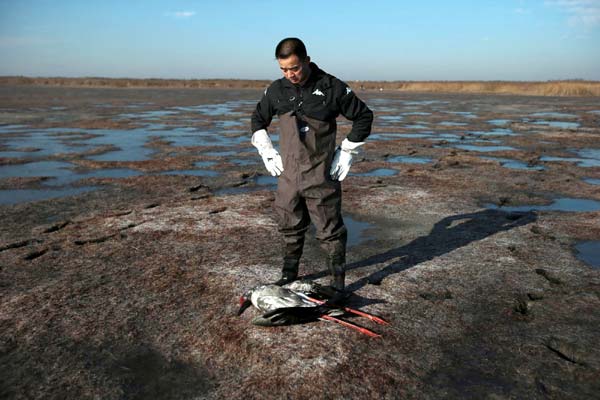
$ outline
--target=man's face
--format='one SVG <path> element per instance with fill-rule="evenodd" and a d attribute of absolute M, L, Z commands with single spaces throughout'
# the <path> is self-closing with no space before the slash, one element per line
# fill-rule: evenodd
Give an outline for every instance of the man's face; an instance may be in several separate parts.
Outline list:
<path fill-rule="evenodd" d="M 292 84 L 300 84 L 304 82 L 308 77 L 310 71 L 309 70 L 310 57 L 306 57 L 306 59 L 302 61 L 299 59 L 297 55 L 291 55 L 290 57 L 283 59 L 279 58 L 277 59 L 281 70 L 285 78 L 289 80 Z"/>

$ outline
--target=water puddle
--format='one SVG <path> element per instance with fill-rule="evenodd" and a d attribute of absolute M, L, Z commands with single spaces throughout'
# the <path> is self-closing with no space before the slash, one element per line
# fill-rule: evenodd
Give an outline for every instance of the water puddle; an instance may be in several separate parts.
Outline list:
<path fill-rule="evenodd" d="M 398 137 L 401 138 L 432 138 L 434 134 L 433 132 L 423 132 L 419 133 L 406 133 L 398 134 Z"/>
<path fill-rule="evenodd" d="M 8 125 L 0 125 L 0 133 L 11 133 L 11 132 L 20 130 L 26 128 L 26 125 L 10 124 Z"/>
<path fill-rule="evenodd" d="M 237 165 L 244 166 L 253 165 L 258 163 L 258 161 L 254 159 L 230 159 L 228 161 Z"/>
<path fill-rule="evenodd" d="M 577 166 L 584 167 L 600 167 L 600 149 L 582 149 L 580 150 L 571 151 L 576 153 L 580 157 L 563 157 L 543 156 L 539 159 L 542 161 L 557 162 L 572 162 L 577 164 Z"/>
<path fill-rule="evenodd" d="M 161 175 L 189 175 L 194 176 L 211 177 L 215 177 L 219 175 L 219 172 L 209 170 L 195 169 L 189 169 L 187 170 L 173 170 L 165 171 L 158 173 Z"/>
<path fill-rule="evenodd" d="M 0 190 L 0 204 L 5 205 L 9 205 L 43 200 L 63 197 L 75 195 L 100 189 L 99 187 L 87 186 L 82 187 L 72 187 L 60 189 L 27 189 L 5 190 Z"/>
<path fill-rule="evenodd" d="M 405 112 L 401 114 L 407 116 L 413 115 L 424 116 L 431 115 L 431 113 L 427 112 L 419 112 L 416 111 L 412 112 Z"/>
<path fill-rule="evenodd" d="M 431 136 L 427 139 L 432 140 L 443 140 L 447 142 L 458 142 L 462 140 L 461 136 L 454 134 L 444 133 L 440 133 L 442 134 L 436 134 L 435 136 Z"/>
<path fill-rule="evenodd" d="M 137 113 L 126 113 L 118 115 L 116 119 L 142 119 L 155 120 L 160 119 L 163 117 L 176 115 L 180 113 L 176 111 L 164 110 L 155 110 L 153 111 L 145 111 Z"/>
<path fill-rule="evenodd" d="M 370 177 L 376 177 L 393 176 L 399 173 L 396 169 L 380 168 L 368 172 L 362 173 L 352 173 L 350 174 L 355 176 Z"/>
<path fill-rule="evenodd" d="M 206 156 L 219 157 L 226 157 L 238 155 L 240 153 L 237 151 L 232 151 L 210 151 L 202 154 Z"/>
<path fill-rule="evenodd" d="M 486 121 L 490 124 L 498 126 L 503 126 L 508 124 L 513 121 L 506 119 L 494 119 Z"/>
<path fill-rule="evenodd" d="M 369 135 L 369 140 L 378 141 L 384 141 L 395 140 L 404 137 L 409 137 L 404 135 L 400 136 L 399 134 L 395 134 L 383 133 L 382 134 L 378 133 L 373 133 Z"/>
<path fill-rule="evenodd" d="M 198 161 L 193 164 L 195 167 L 202 168 L 210 167 L 216 164 L 216 162 L 212 161 Z"/>
<path fill-rule="evenodd" d="M 593 268 L 600 268 L 600 241 L 585 241 L 579 243 L 575 245 L 576 255 L 578 259 L 589 265 Z"/>
<path fill-rule="evenodd" d="M 477 115 L 472 112 L 467 112 L 449 111 L 445 111 L 445 113 L 450 114 L 456 115 L 471 119 L 477 118 Z"/>
<path fill-rule="evenodd" d="M 143 172 L 125 168 L 110 168 L 108 169 L 101 169 L 82 172 L 75 172 L 71 171 L 71 173 L 67 175 L 62 175 L 43 183 L 51 186 L 61 186 L 73 183 L 83 179 L 94 178 L 124 178 L 143 175 Z"/>
<path fill-rule="evenodd" d="M 488 146 L 466 145 L 454 145 L 453 147 L 465 150 L 479 152 L 489 152 L 502 151 L 506 151 L 517 150 L 513 147 L 507 146 Z"/>
<path fill-rule="evenodd" d="M 239 121 L 233 120 L 227 120 L 223 121 L 216 121 L 216 126 L 219 128 L 227 128 L 241 126 L 243 125 L 243 123 Z"/>
<path fill-rule="evenodd" d="M 503 211 L 512 212 L 550 211 L 577 212 L 591 212 L 600 210 L 600 202 L 595 200 L 571 198 L 561 198 L 559 199 L 555 199 L 553 203 L 545 206 L 537 205 L 533 205 L 500 207 L 494 204 L 489 204 L 485 205 L 486 208 L 495 209 Z"/>
<path fill-rule="evenodd" d="M 443 121 L 438 124 L 438 125 L 445 126 L 464 126 L 469 125 L 466 123 L 450 121 Z"/>
<path fill-rule="evenodd" d="M 594 185 L 600 185 L 600 179 L 588 178 L 587 178 L 583 180 L 586 181 L 584 182 Z"/>
<path fill-rule="evenodd" d="M 102 161 L 144 161 L 150 159 L 155 150 L 153 150 L 144 146 L 152 137 L 156 133 L 145 129 L 138 128 L 130 130 L 117 130 L 99 129 L 92 131 L 100 136 L 88 140 L 89 143 L 99 146 L 106 145 L 112 145 L 117 146 L 120 150 L 110 151 L 102 154 L 85 157 L 91 160 Z"/>
<path fill-rule="evenodd" d="M 26 157 L 30 155 L 34 155 L 38 157 L 60 154 L 67 154 L 78 153 L 93 149 L 95 146 L 89 142 L 89 138 L 81 136 L 81 130 L 73 129 L 61 129 L 51 128 L 40 131 L 21 131 L 18 136 L 0 138 L 0 144 L 9 147 L 6 151 L 0 152 L 0 156 L 7 157 Z M 27 148 L 32 148 L 39 149 L 34 152 L 20 151 L 18 150 Z"/>
<path fill-rule="evenodd" d="M 510 129 L 507 129 L 497 128 L 499 129 L 494 129 L 491 131 L 472 131 L 468 132 L 469 134 L 483 136 L 513 136 L 517 135 Z"/>
<path fill-rule="evenodd" d="M 530 114 L 530 117 L 540 117 L 559 118 L 577 118 L 578 116 L 573 114 L 554 112 L 538 112 L 536 113 Z"/>
<path fill-rule="evenodd" d="M 564 129 L 574 129 L 579 128 L 580 124 L 575 122 L 555 121 L 536 121 L 532 123 L 536 125 L 541 125 L 559 128 Z"/>
<path fill-rule="evenodd" d="M 73 173 L 71 169 L 75 166 L 72 163 L 55 161 L 40 161 L 38 162 L 34 162 L 23 164 L 16 164 L 0 166 L 0 178 L 21 177 L 51 177 L 55 178 L 68 176 Z"/>
<path fill-rule="evenodd" d="M 442 104 L 446 104 L 450 103 L 448 101 L 434 100 L 423 100 L 421 101 L 404 101 L 402 102 L 406 105 L 432 105 L 436 104 L 440 105 Z"/>
<path fill-rule="evenodd" d="M 501 166 L 507 168 L 511 169 L 524 170 L 534 170 L 538 171 L 545 170 L 545 166 L 535 165 L 530 165 L 520 161 L 511 159 L 504 158 L 486 157 L 482 157 L 483 159 L 495 161 L 499 162 Z"/>
<path fill-rule="evenodd" d="M 432 162 L 433 160 L 429 158 L 421 157 L 405 156 L 399 155 L 401 156 L 396 156 L 387 158 L 386 161 L 393 163 L 419 164 L 424 164 Z"/>
<path fill-rule="evenodd" d="M 387 123 L 392 123 L 401 122 L 403 119 L 403 117 L 398 115 L 382 115 L 384 116 L 379 116 L 377 117 L 378 119 L 386 122 Z"/>

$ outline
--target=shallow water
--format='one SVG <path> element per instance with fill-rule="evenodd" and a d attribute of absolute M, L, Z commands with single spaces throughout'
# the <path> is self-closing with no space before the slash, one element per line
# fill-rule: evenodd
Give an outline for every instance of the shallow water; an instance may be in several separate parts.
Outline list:
<path fill-rule="evenodd" d="M 475 113 L 471 112 L 467 112 L 451 111 L 445 111 L 445 113 L 449 114 L 458 115 L 467 118 L 472 119 L 477 118 L 477 115 Z"/>
<path fill-rule="evenodd" d="M 600 241 L 585 241 L 579 243 L 575 245 L 576 254 L 577 258 L 594 268 L 600 268 Z"/>
<path fill-rule="evenodd" d="M 197 176 L 210 177 L 214 177 L 219 175 L 219 172 L 214 171 L 210 170 L 194 169 L 190 169 L 186 170 L 175 170 L 165 171 L 158 173 L 161 175 L 188 175 Z"/>
<path fill-rule="evenodd" d="M 358 176 L 371 177 L 375 177 L 392 176 L 398 174 L 398 171 L 394 169 L 380 168 L 368 172 L 362 173 L 354 173 L 350 172 L 350 175 Z"/>
<path fill-rule="evenodd" d="M 555 161 L 562 162 L 570 162 L 577 163 L 578 166 L 583 167 L 596 167 L 600 166 L 600 149 L 582 149 L 573 151 L 580 157 L 565 157 L 543 156 L 539 159 L 542 161 L 547 161 L 551 162 Z"/>
<path fill-rule="evenodd" d="M 489 204 L 485 205 L 486 208 L 495 209 L 510 212 L 550 211 L 577 212 L 585 212 L 600 211 L 600 201 L 587 199 L 567 198 L 560 198 L 555 200 L 552 204 L 543 206 L 539 205 L 532 205 L 500 207 L 494 204 Z"/>
<path fill-rule="evenodd" d="M 0 152 L 0 157 L 6 157 L 19 158 L 32 156 L 36 158 L 58 154 L 68 154 L 79 153 L 95 148 L 89 139 L 74 135 L 71 133 L 85 133 L 81 130 L 77 129 L 62 129 L 50 128 L 52 129 L 25 131 L 19 131 L 19 136 L 4 137 L 0 137 L 0 144 L 8 146 L 8 150 Z M 33 152 L 23 152 L 18 150 L 21 148 L 35 148 L 40 150 Z M 60 133 L 65 133 L 65 135 L 60 135 Z"/>
<path fill-rule="evenodd" d="M 496 128 L 498 129 L 494 129 L 491 131 L 470 131 L 466 133 L 468 133 L 472 135 L 489 136 L 514 136 L 516 135 L 512 130 L 508 129 Z"/>
<path fill-rule="evenodd" d="M 416 115 L 423 116 L 431 115 L 431 113 L 429 112 L 423 112 L 413 111 L 411 112 L 403 112 L 402 115 L 408 116 L 412 115 Z"/>
<path fill-rule="evenodd" d="M 450 121 L 443 121 L 438 124 L 438 125 L 445 126 L 464 126 L 469 125 L 466 123 Z"/>
<path fill-rule="evenodd" d="M 495 119 L 491 120 L 486 121 L 492 125 L 503 126 L 513 121 L 506 119 Z"/>
<path fill-rule="evenodd" d="M 584 182 L 594 185 L 600 185 L 600 179 L 588 178 L 587 178 L 583 180 L 586 181 Z"/>
<path fill-rule="evenodd" d="M 0 190 L 0 204 L 7 205 L 44 200 L 48 199 L 64 197 L 101 189 L 99 187 L 85 186 L 83 187 L 70 187 L 58 189 L 24 189 L 4 190 Z"/>
<path fill-rule="evenodd" d="M 561 118 L 577 118 L 577 115 L 573 114 L 554 112 L 538 112 L 536 113 L 530 114 L 530 117 L 542 117 Z"/>
<path fill-rule="evenodd" d="M 577 128 L 581 125 L 580 124 L 575 122 L 555 121 L 536 121 L 532 124 L 539 125 L 543 125 L 564 129 L 573 129 Z"/>
<path fill-rule="evenodd" d="M 507 151 L 516 150 L 516 148 L 508 146 L 486 146 L 468 145 L 464 144 L 466 145 L 453 145 L 453 147 L 465 150 L 480 152 L 488 152 L 503 151 Z"/>
<path fill-rule="evenodd" d="M 58 177 L 67 176 L 73 173 L 70 168 L 74 168 L 74 164 L 60 161 L 39 161 L 30 163 L 20 164 L 4 165 L 0 166 L 0 178 L 19 177 Z"/>
<path fill-rule="evenodd" d="M 429 158 L 422 157 L 406 156 L 400 155 L 398 156 L 390 157 L 385 160 L 388 162 L 395 163 L 420 164 L 424 164 L 432 162 L 433 160 Z"/>
<path fill-rule="evenodd" d="M 538 171 L 545 170 L 545 167 L 540 165 L 530 165 L 520 161 L 506 158 L 486 157 L 481 157 L 484 159 L 500 162 L 501 166 L 509 169 L 526 170 L 534 170 Z"/>

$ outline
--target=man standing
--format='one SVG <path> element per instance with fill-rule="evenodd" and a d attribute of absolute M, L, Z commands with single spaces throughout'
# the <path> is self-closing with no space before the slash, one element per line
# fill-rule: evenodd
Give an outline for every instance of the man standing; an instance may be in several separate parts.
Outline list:
<path fill-rule="evenodd" d="M 284 236 L 284 259 L 281 278 L 275 284 L 282 285 L 297 280 L 299 263 L 303 249 L 305 234 L 312 220 L 316 228 L 316 236 L 327 255 L 327 265 L 332 277 L 331 286 L 343 293 L 345 282 L 345 258 L 347 234 L 341 214 L 341 181 L 347 176 L 352 160 L 352 156 L 370 133 L 374 114 L 354 93 L 345 83 L 320 69 L 310 58 L 302 41 L 296 38 L 285 38 L 276 46 L 275 55 L 284 76 L 270 84 L 252 115 L 251 124 L 253 133 L 252 143 L 258 150 L 268 171 L 274 176 L 279 176 L 274 207 L 278 218 L 279 230 Z M 336 117 L 340 114 L 353 122 L 351 131 L 336 150 Z M 282 156 L 274 148 L 266 130 L 275 114 L 280 119 L 280 148 Z"/>

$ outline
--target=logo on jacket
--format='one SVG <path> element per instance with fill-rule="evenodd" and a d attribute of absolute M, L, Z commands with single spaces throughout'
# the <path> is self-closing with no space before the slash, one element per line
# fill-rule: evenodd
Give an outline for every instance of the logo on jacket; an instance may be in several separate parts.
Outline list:
<path fill-rule="evenodd" d="M 346 87 L 346 95 L 350 93 L 352 90 L 348 87 Z"/>
<path fill-rule="evenodd" d="M 323 92 L 322 93 L 319 89 L 315 89 L 312 93 L 313 95 L 324 96 L 325 96 Z"/>

